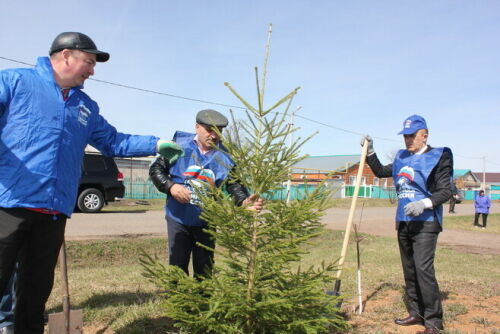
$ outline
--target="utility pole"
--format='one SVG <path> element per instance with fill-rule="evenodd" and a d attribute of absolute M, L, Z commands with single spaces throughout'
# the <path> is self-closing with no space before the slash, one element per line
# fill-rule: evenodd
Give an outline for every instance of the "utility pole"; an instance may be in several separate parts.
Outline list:
<path fill-rule="evenodd" d="M 293 144 L 293 133 L 294 119 L 295 113 L 301 109 L 301 106 L 300 106 L 291 114 L 290 119 L 289 127 L 290 135 L 290 146 L 294 145 Z M 290 170 L 289 174 L 289 178 L 287 182 L 287 190 L 286 203 L 289 203 L 291 194 L 291 181 L 293 169 L 293 166 Z"/>
<path fill-rule="evenodd" d="M 482 157 L 483 161 L 483 177 L 482 188 L 486 193 L 486 185 L 485 178 L 486 162 L 486 156 L 484 156 Z"/>

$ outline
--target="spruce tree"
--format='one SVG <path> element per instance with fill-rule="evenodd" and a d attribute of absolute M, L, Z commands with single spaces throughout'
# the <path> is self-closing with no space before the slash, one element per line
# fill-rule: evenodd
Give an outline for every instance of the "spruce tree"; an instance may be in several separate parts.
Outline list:
<path fill-rule="evenodd" d="M 303 246 L 324 231 L 320 219 L 327 206 L 331 190 L 322 184 L 301 199 L 288 202 L 284 199 L 268 200 L 262 212 L 251 211 L 237 206 L 222 187 L 207 186 L 198 192 L 203 210 L 202 217 L 208 224 L 207 231 L 216 239 L 216 260 L 211 276 L 202 280 L 187 276 L 182 270 L 146 256 L 143 260 L 145 275 L 157 283 L 164 291 L 165 315 L 177 321 L 176 325 L 191 334 L 229 334 L 233 333 L 252 334 L 328 333 L 334 328 L 343 328 L 346 322 L 338 314 L 338 297 L 327 296 L 325 289 L 333 285 L 335 267 L 332 263 L 303 268 L 300 264 L 301 258 L 305 253 Z M 223 135 L 222 144 L 236 165 L 231 176 L 239 181 L 253 193 L 264 198 L 282 187 L 288 179 L 291 167 L 305 157 L 300 154 L 300 147 L 310 138 L 294 140 L 291 144 L 289 138 L 296 129 L 287 122 L 292 101 L 300 88 L 295 89 L 268 109 L 264 108 L 266 70 L 269 51 L 269 41 L 268 37 L 262 79 L 260 83 L 256 67 L 257 97 L 257 106 L 250 105 L 230 84 L 224 83 L 246 108 L 245 118 L 236 120 L 232 111 L 233 128 Z"/>

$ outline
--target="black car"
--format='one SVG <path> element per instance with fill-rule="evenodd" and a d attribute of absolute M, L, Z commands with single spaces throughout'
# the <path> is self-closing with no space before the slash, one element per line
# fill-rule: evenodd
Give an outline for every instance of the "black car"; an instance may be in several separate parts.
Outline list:
<path fill-rule="evenodd" d="M 114 160 L 101 154 L 85 153 L 82 166 L 82 176 L 80 182 L 78 193 L 77 208 L 86 213 L 92 213 L 99 212 L 106 203 L 115 201 L 115 198 L 120 198 L 124 196 L 125 190 L 123 183 L 123 174 L 120 173 Z"/>

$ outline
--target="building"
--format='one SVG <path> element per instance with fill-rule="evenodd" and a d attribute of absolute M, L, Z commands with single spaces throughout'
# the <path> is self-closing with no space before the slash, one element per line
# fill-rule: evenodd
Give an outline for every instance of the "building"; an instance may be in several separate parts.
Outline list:
<path fill-rule="evenodd" d="M 458 189 L 467 190 L 473 190 L 478 189 L 481 185 L 480 181 L 476 176 L 475 174 L 470 171 L 472 170 L 466 169 L 454 169 L 453 174 L 453 179 Z"/>
<path fill-rule="evenodd" d="M 356 180 L 361 155 L 330 155 L 328 156 L 310 156 L 296 164 L 292 169 L 292 182 L 297 183 L 309 183 L 320 182 L 326 179 L 330 179 L 341 180 L 346 185 L 354 185 Z M 372 185 L 382 187 L 392 187 L 392 178 L 378 179 L 366 163 L 363 169 L 361 185 Z"/>
<path fill-rule="evenodd" d="M 492 186 L 500 186 L 500 173 L 484 173 L 486 188 L 490 188 Z M 478 179 L 478 183 L 479 181 L 482 185 L 483 179 L 483 173 L 481 172 L 473 172 L 472 174 Z"/>

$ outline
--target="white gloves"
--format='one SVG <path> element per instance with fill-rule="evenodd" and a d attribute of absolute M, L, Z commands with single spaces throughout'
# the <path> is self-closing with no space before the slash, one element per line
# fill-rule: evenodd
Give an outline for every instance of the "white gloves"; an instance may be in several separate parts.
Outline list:
<path fill-rule="evenodd" d="M 410 202 L 404 207 L 404 211 L 405 215 L 414 217 L 419 216 L 423 213 L 426 208 L 426 206 L 424 200 L 420 200 L 418 201 Z"/>
<path fill-rule="evenodd" d="M 365 135 L 361 140 L 360 145 L 363 146 L 364 144 L 365 139 L 367 140 L 368 144 L 367 154 L 370 155 L 373 153 L 374 153 L 373 140 L 369 135 Z"/>

